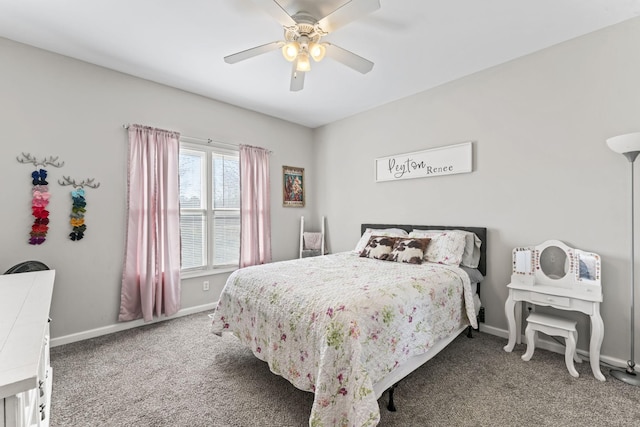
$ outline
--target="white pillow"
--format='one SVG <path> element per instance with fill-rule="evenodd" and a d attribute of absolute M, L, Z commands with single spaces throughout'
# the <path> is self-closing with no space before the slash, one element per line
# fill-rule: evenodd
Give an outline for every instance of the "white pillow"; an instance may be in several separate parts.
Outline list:
<path fill-rule="evenodd" d="M 407 231 L 397 228 L 377 229 L 367 228 L 363 234 L 355 247 L 354 252 L 361 253 L 366 246 L 370 239 L 372 235 L 392 237 L 407 237 L 408 235 Z"/>
<path fill-rule="evenodd" d="M 454 231 L 465 235 L 465 246 L 460 265 L 471 268 L 478 268 L 481 253 L 480 249 L 482 242 L 476 234 L 472 232 L 464 230 L 415 230 L 412 232 L 434 232 L 441 233 L 447 231 Z"/>
<path fill-rule="evenodd" d="M 454 230 L 450 231 L 415 230 L 410 233 L 409 237 L 427 237 L 432 240 L 429 244 L 425 253 L 425 260 L 429 262 L 451 265 L 461 265 L 462 257 L 465 247 L 466 239 L 464 234 Z"/>

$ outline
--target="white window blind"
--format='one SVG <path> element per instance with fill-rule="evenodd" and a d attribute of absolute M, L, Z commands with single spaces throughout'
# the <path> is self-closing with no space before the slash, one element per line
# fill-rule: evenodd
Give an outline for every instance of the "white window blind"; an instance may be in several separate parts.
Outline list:
<path fill-rule="evenodd" d="M 238 153 L 209 146 L 196 146 L 182 143 L 180 155 L 180 180 L 182 267 L 183 271 L 213 269 L 221 267 L 238 265 L 239 251 L 240 221 L 239 209 L 240 199 L 239 168 Z"/>

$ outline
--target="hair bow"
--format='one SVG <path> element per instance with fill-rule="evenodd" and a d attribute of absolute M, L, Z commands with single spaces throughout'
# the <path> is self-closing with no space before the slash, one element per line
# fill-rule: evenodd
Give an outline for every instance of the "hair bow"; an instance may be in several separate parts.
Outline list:
<path fill-rule="evenodd" d="M 44 199 L 40 199 L 34 198 L 34 199 L 32 202 L 32 206 L 35 207 L 41 207 L 43 208 L 47 206 L 49 202 L 49 201 Z"/>
<path fill-rule="evenodd" d="M 34 223 L 32 226 L 32 235 L 46 235 L 47 231 L 48 231 L 48 227 L 47 225 Z"/>
<path fill-rule="evenodd" d="M 42 244 L 45 240 L 45 238 L 43 237 L 31 237 L 29 241 L 29 243 L 33 245 L 37 245 Z"/>
<path fill-rule="evenodd" d="M 48 200 L 50 197 L 50 193 L 49 193 L 45 191 L 35 190 L 34 189 L 33 194 L 34 199 L 39 199 Z"/>
<path fill-rule="evenodd" d="M 47 171 L 43 169 L 39 169 L 38 171 L 34 171 L 31 175 L 33 179 L 32 183 L 34 184 L 32 185 L 48 185 L 48 182 L 46 181 L 47 175 Z"/>
<path fill-rule="evenodd" d="M 84 223 L 84 218 L 72 218 L 70 221 L 71 225 L 75 228 L 76 227 L 82 226 Z"/>
<path fill-rule="evenodd" d="M 32 206 L 33 215 L 34 217 L 39 218 L 48 218 L 49 216 L 49 211 L 46 210 L 42 207 L 38 207 L 34 206 L 33 208 Z"/>
<path fill-rule="evenodd" d="M 80 189 L 73 190 L 72 189 L 71 194 L 73 198 L 84 197 L 85 193 L 84 189 L 82 188 L 78 188 Z"/>

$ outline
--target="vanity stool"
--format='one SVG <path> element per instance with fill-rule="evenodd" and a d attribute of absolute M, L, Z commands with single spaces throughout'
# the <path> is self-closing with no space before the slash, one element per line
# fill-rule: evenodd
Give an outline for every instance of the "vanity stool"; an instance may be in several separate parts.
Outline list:
<path fill-rule="evenodd" d="M 574 377 L 578 379 L 579 375 L 574 366 L 573 361 L 580 363 L 583 361 L 576 352 L 577 334 L 576 321 L 572 321 L 551 315 L 535 313 L 531 313 L 527 319 L 527 326 L 525 330 L 525 334 L 527 342 L 527 351 L 520 357 L 525 361 L 529 361 L 534 353 L 537 336 L 538 331 L 539 331 L 551 336 L 560 336 L 565 338 L 566 347 L 565 356 L 565 361 L 568 371 Z"/>

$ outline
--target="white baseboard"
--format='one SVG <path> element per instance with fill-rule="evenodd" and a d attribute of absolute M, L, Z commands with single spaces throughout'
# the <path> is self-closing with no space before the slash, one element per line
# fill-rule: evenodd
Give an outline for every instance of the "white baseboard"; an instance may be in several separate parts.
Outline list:
<path fill-rule="evenodd" d="M 152 321 L 146 322 L 142 319 L 119 323 L 86 331 L 54 338 L 51 339 L 51 347 L 54 347 L 75 342 L 97 337 L 138 327 L 152 324 L 193 314 L 205 311 L 214 310 L 218 303 L 211 303 L 179 310 L 177 313 L 169 317 L 154 318 Z"/>
<path fill-rule="evenodd" d="M 536 348 L 543 349 L 561 354 L 565 354 L 565 346 L 557 342 L 543 339 L 539 339 Z M 613 367 L 625 369 L 627 365 L 627 361 L 617 358 L 607 356 L 600 354 L 600 362 Z M 508 338 L 508 331 L 506 330 L 493 327 L 480 323 L 480 331 L 492 335 L 504 338 Z M 587 359 L 589 356 L 589 352 L 584 350 L 577 349 L 577 353 Z M 526 343 L 526 338 L 522 334 L 521 339 L 521 343 Z M 640 372 L 640 365 L 635 368 L 636 372 Z"/>
<path fill-rule="evenodd" d="M 506 330 L 501 329 L 489 326 L 488 326 L 484 323 L 479 323 L 479 330 L 482 332 L 492 335 L 504 338 L 508 338 L 508 331 Z"/>

